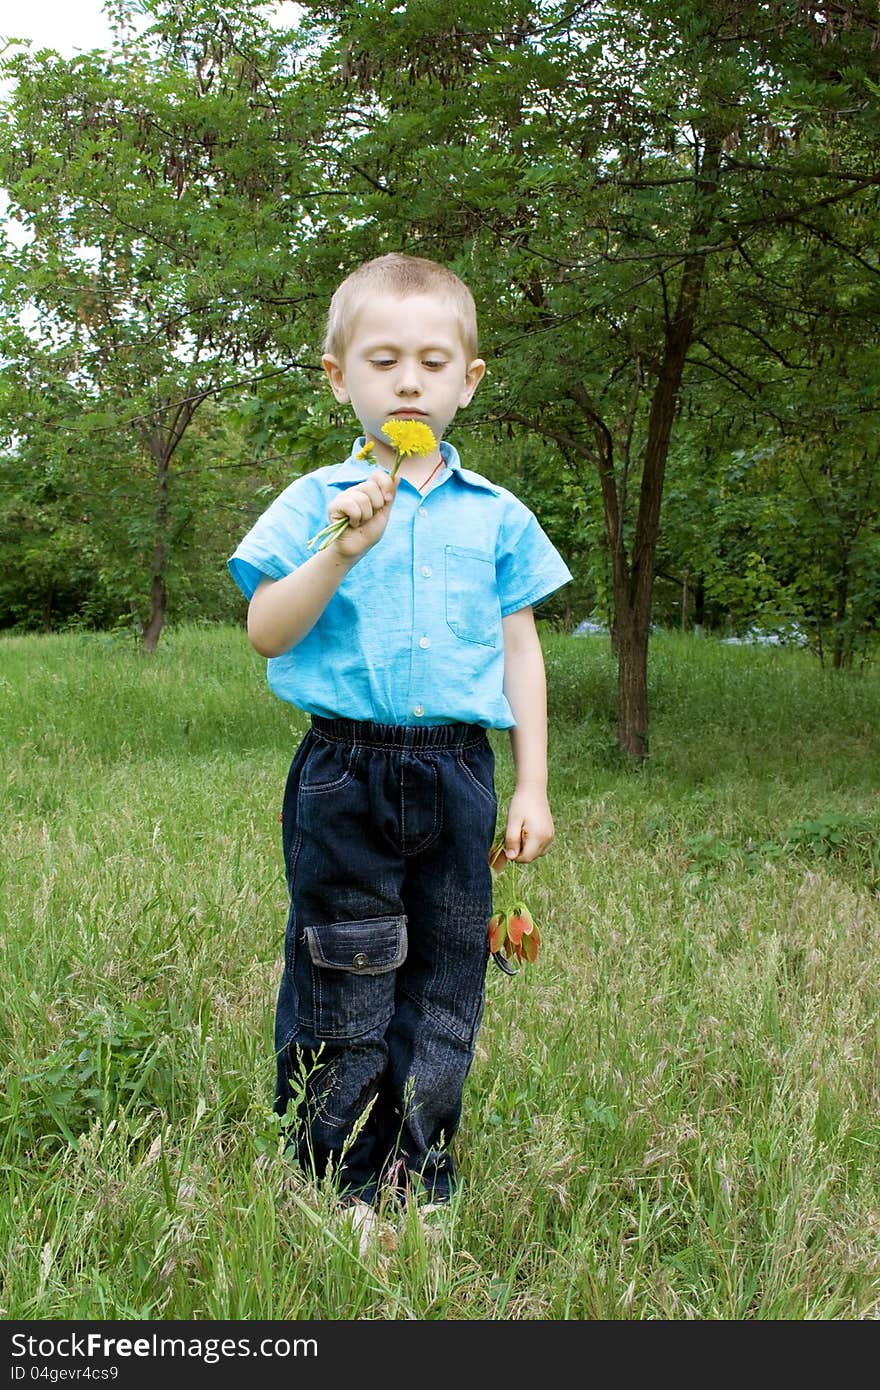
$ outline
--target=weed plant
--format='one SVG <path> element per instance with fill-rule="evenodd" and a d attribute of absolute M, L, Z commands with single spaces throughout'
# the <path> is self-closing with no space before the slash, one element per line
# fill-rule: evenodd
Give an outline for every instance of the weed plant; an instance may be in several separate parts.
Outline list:
<path fill-rule="evenodd" d="M 272 1022 L 287 904 L 277 820 L 286 771 L 306 719 L 274 698 L 241 629 L 193 627 L 167 633 L 151 659 L 122 639 L 88 634 L 0 639 L 3 835 L 0 921 L 3 951 L 0 1304 L 5 1319 L 863 1319 L 880 1315 L 880 1015 L 878 750 L 880 686 L 877 675 L 822 672 L 803 651 L 735 647 L 659 634 L 651 643 L 651 755 L 634 770 L 614 752 L 615 667 L 605 641 L 544 632 L 551 707 L 552 798 L 558 839 L 548 856 L 520 872 L 544 941 L 538 961 L 510 980 L 490 965 L 485 1014 L 455 1147 L 463 1184 L 451 1223 L 432 1241 L 410 1216 L 363 1254 L 338 1221 L 331 1184 L 310 1185 L 283 1159 L 272 1105 Z M 493 734 L 502 807 L 513 786 L 506 736 Z"/>

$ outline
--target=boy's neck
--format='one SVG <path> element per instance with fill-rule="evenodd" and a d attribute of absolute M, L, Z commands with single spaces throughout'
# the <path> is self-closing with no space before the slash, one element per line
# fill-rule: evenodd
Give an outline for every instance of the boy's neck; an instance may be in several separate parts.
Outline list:
<path fill-rule="evenodd" d="M 440 471 L 445 462 L 440 444 L 437 449 L 427 455 L 415 455 L 406 457 L 402 460 L 398 469 L 399 476 L 418 488 L 430 477 Z M 382 466 L 390 471 L 394 468 L 396 453 L 382 440 L 374 440 L 374 448 L 369 461 Z"/>
<path fill-rule="evenodd" d="M 430 456 L 413 456 L 403 460 L 398 471 L 400 477 L 408 482 L 419 491 L 440 472 L 445 463 L 441 453 L 438 449 Z"/>

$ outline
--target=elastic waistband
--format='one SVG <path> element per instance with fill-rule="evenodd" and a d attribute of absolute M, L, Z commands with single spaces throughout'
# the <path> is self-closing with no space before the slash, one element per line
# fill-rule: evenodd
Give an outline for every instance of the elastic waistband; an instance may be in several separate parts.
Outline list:
<path fill-rule="evenodd" d="M 332 719 L 312 714 L 311 725 L 316 735 L 331 741 L 378 748 L 422 750 L 427 749 L 461 749 L 477 745 L 487 739 L 486 730 L 481 726 L 464 723 L 424 726 L 399 726 L 339 718 Z"/>

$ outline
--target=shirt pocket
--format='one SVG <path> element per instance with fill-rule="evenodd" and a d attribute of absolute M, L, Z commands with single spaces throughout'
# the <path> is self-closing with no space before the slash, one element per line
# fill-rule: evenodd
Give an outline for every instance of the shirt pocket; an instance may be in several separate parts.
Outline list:
<path fill-rule="evenodd" d="M 461 640 L 494 648 L 498 645 L 500 632 L 500 604 L 497 591 L 494 556 L 483 551 L 449 545 L 445 547 L 446 621 L 451 631 Z"/>

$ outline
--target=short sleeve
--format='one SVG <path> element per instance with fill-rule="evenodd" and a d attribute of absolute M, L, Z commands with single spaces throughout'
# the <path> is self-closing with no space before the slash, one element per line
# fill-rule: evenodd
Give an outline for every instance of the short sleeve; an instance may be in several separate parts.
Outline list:
<path fill-rule="evenodd" d="M 249 602 L 262 578 L 279 579 L 294 571 L 309 557 L 308 540 L 326 521 L 326 504 L 323 497 L 323 490 L 316 486 L 313 477 L 307 476 L 297 480 L 275 499 L 242 540 L 227 562 L 230 573 Z"/>
<path fill-rule="evenodd" d="M 509 509 L 500 531 L 496 565 L 496 571 L 502 618 L 527 606 L 535 607 L 573 578 L 561 556 L 529 509 L 509 493 Z"/>

